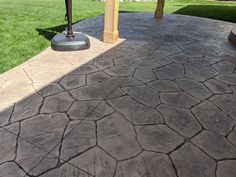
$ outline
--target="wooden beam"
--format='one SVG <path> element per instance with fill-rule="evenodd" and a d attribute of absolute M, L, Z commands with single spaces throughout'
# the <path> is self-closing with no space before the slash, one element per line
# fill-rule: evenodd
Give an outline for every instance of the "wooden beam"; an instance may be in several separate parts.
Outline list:
<path fill-rule="evenodd" d="M 104 26 L 103 41 L 108 43 L 112 43 L 113 44 L 117 42 L 119 37 L 118 27 L 118 23 L 119 7 L 119 0 L 106 0 L 105 5 L 105 11 Z"/>
<path fill-rule="evenodd" d="M 163 16 L 164 7 L 165 3 L 165 0 L 158 0 L 157 3 L 155 14 L 155 18 L 162 18 Z"/>

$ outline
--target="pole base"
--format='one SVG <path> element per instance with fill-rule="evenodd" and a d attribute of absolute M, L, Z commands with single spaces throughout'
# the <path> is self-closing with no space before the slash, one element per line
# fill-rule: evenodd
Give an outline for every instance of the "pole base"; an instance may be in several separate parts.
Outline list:
<path fill-rule="evenodd" d="M 236 27 L 234 30 L 233 28 L 228 38 L 230 42 L 231 42 L 236 45 Z"/>
<path fill-rule="evenodd" d="M 68 37 L 66 32 L 64 31 L 63 33 L 55 35 L 51 41 L 51 46 L 53 50 L 60 51 L 69 51 L 84 50 L 89 48 L 90 46 L 90 42 L 87 36 L 82 33 L 78 32 L 73 32 L 74 36 L 70 37 Z"/>

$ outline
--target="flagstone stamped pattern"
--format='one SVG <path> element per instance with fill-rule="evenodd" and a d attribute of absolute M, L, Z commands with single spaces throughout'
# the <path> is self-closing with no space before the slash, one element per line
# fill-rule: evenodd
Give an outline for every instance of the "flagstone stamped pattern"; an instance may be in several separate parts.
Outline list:
<path fill-rule="evenodd" d="M 0 75 L 0 177 L 236 177 L 236 48 L 226 40 L 230 30 L 235 24 L 207 19 L 177 15 L 165 15 L 163 20 L 156 21 L 151 13 L 137 13 L 135 14 L 120 14 L 119 30 L 122 38 L 117 45 L 104 44 L 100 40 L 103 29 L 103 16 L 82 21 L 74 25 L 75 29 L 90 35 L 91 46 L 89 50 L 73 52 L 56 52 L 48 49 L 21 65 L 7 72 Z"/>

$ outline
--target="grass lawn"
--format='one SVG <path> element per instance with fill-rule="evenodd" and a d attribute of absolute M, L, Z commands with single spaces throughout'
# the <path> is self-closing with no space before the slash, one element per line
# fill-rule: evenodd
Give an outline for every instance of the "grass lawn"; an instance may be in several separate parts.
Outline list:
<path fill-rule="evenodd" d="M 0 0 L 0 73 L 18 65 L 35 55 L 50 45 L 50 40 L 56 32 L 63 31 L 65 22 L 64 17 L 65 11 L 64 0 Z M 236 3 L 210 1 L 204 0 L 166 0 L 165 13 L 174 13 L 192 15 L 217 19 L 234 22 L 236 23 Z M 104 10 L 104 3 L 91 0 L 73 0 L 74 5 L 73 8 L 73 18 L 75 22 L 91 17 L 103 14 Z M 132 3 L 128 2 L 126 3 L 120 3 L 120 11 L 154 12 L 156 4 L 155 2 L 148 3 L 136 2 Z M 41 35 L 46 29 L 49 31 L 48 36 Z"/>

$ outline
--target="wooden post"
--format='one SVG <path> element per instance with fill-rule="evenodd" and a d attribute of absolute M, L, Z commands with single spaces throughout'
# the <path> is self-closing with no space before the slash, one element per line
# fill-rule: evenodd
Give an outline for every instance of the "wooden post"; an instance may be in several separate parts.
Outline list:
<path fill-rule="evenodd" d="M 155 18 L 162 18 L 163 17 L 163 13 L 165 2 L 165 0 L 158 0 L 157 3 L 155 14 Z"/>
<path fill-rule="evenodd" d="M 118 23 L 119 7 L 119 0 L 106 0 L 105 5 L 105 13 L 104 26 L 103 41 L 108 43 L 112 43 L 113 44 L 117 42 L 119 37 L 118 27 Z"/>

